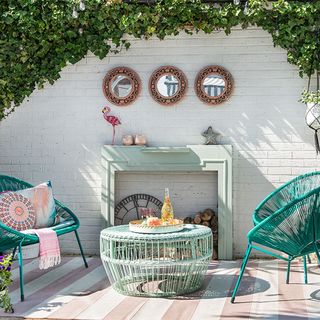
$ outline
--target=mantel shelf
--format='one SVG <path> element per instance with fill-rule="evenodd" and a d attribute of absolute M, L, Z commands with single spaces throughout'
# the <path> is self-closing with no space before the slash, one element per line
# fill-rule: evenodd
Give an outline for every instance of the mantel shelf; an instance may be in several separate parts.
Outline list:
<path fill-rule="evenodd" d="M 145 147 L 141 149 L 141 152 L 146 153 L 188 153 L 190 152 L 190 148 L 184 147 Z"/>

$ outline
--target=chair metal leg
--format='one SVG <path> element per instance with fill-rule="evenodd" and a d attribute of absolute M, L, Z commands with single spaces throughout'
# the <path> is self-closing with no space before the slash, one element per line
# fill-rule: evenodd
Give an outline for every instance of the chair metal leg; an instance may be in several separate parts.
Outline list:
<path fill-rule="evenodd" d="M 308 283 L 307 270 L 307 261 L 306 256 L 303 256 L 304 268 L 304 283 L 306 284 Z"/>
<path fill-rule="evenodd" d="M 88 265 L 86 259 L 84 255 L 83 249 L 81 244 L 79 236 L 77 232 L 77 230 L 75 230 L 75 233 L 76 237 L 80 250 L 84 263 L 86 268 L 88 268 Z"/>
<path fill-rule="evenodd" d="M 287 267 L 286 280 L 286 284 L 289 284 L 290 272 L 291 262 L 291 258 L 290 256 L 288 262 Z"/>
<path fill-rule="evenodd" d="M 21 301 L 24 301 L 24 283 L 23 266 L 22 249 L 22 247 L 20 243 L 19 245 L 18 258 L 19 268 L 20 286 L 20 293 Z"/>
<path fill-rule="evenodd" d="M 307 255 L 309 265 L 310 263 L 311 265 L 311 260 L 310 255 Z"/>
<path fill-rule="evenodd" d="M 242 263 L 241 269 L 238 278 L 237 282 L 233 291 L 232 297 L 231 299 L 231 303 L 234 303 L 235 297 L 243 275 L 249 256 L 251 252 L 252 248 L 251 244 L 249 244 L 247 249 L 246 254 Z"/>

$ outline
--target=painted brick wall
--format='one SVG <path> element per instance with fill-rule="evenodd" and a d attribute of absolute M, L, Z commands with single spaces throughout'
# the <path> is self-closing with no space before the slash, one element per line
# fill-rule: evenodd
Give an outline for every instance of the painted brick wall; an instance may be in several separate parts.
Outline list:
<path fill-rule="evenodd" d="M 114 107 L 112 112 L 121 117 L 122 125 L 118 131 L 118 141 L 122 134 L 142 133 L 147 135 L 151 146 L 182 146 L 186 144 L 198 144 L 204 142 L 200 134 L 210 124 L 221 133 L 220 142 L 234 145 L 234 208 L 234 255 L 238 256 L 244 253 L 247 232 L 251 226 L 251 212 L 260 200 L 277 186 L 302 173 L 319 169 L 319 161 L 314 153 L 312 132 L 304 125 L 304 106 L 298 102 L 300 92 L 307 82 L 299 78 L 296 68 L 286 62 L 286 51 L 274 47 L 270 36 L 264 31 L 252 29 L 246 31 L 236 30 L 228 37 L 221 33 L 209 35 L 199 34 L 192 36 L 183 35 L 165 40 L 134 41 L 129 51 L 100 60 L 90 55 L 75 65 L 69 66 L 62 71 L 61 78 L 53 86 L 47 85 L 44 90 L 37 91 L 12 115 L 0 124 L 0 172 L 22 178 L 35 184 L 48 179 L 52 180 L 56 197 L 65 203 L 79 215 L 82 224 L 80 232 L 87 253 L 98 253 L 98 236 L 102 222 L 100 216 L 100 186 L 101 182 L 100 149 L 103 144 L 110 143 L 112 129 L 102 120 L 101 109 L 106 103 L 101 88 L 103 77 L 108 70 L 116 66 L 127 66 L 136 70 L 142 79 L 143 87 L 140 97 L 132 106 L 122 108 Z M 200 102 L 195 95 L 193 88 L 196 73 L 203 67 L 210 64 L 222 65 L 232 73 L 235 81 L 235 88 L 232 98 L 222 106 L 210 107 Z M 155 68 L 166 64 L 172 64 L 183 70 L 188 77 L 189 89 L 184 100 L 174 107 L 162 107 L 150 98 L 147 85 L 149 77 Z M 67 235 L 62 242 L 65 252 L 78 252 L 73 236 Z"/>

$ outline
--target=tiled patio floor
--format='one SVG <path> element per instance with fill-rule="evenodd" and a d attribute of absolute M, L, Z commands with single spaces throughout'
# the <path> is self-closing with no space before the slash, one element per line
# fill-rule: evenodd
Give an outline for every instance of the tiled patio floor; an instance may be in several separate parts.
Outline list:
<path fill-rule="evenodd" d="M 166 319 L 164 320 L 249 319 L 320 319 L 320 269 L 314 264 L 308 265 L 309 273 L 309 285 L 303 285 L 303 275 L 302 264 L 297 262 L 292 265 L 291 284 L 285 284 L 285 263 L 275 260 L 256 260 L 250 261 L 248 271 L 240 288 L 239 295 L 234 305 L 230 304 L 230 288 L 233 288 L 240 261 L 219 261 L 211 264 L 202 290 L 190 295 L 173 299 L 125 297 L 115 292 L 109 285 L 99 258 L 89 258 L 89 269 L 85 269 L 80 257 L 64 257 L 60 266 L 45 272 L 38 269 L 36 260 L 26 261 L 25 268 L 25 302 L 21 303 L 19 299 L 19 287 L 17 262 L 13 271 L 14 283 L 11 288 L 11 295 L 15 310 L 13 317 L 22 317 L 30 319 L 85 319 L 92 320 L 99 319 L 118 320 L 122 319 L 147 320 Z M 12 315 L 5 314 L 1 312 L 0 316 L 7 318 Z"/>

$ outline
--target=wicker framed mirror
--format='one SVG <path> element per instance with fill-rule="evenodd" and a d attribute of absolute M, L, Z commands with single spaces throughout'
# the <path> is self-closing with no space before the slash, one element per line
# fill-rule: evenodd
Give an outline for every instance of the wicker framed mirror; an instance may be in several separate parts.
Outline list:
<path fill-rule="evenodd" d="M 118 67 L 109 71 L 106 75 L 103 81 L 103 90 L 104 94 L 108 101 L 115 105 L 120 106 L 125 106 L 130 104 L 134 102 L 137 98 L 141 90 L 141 81 L 137 73 L 133 70 L 127 67 Z"/>
<path fill-rule="evenodd" d="M 213 65 L 204 68 L 199 72 L 196 78 L 195 83 L 195 91 L 200 100 L 210 105 L 217 105 L 222 103 L 228 100 L 232 94 L 233 88 L 233 80 L 232 76 L 229 71 L 222 67 L 217 65 Z"/>
<path fill-rule="evenodd" d="M 154 100 L 163 105 L 169 106 L 179 102 L 184 96 L 187 90 L 188 84 L 187 79 L 183 72 L 179 69 L 175 67 L 171 66 L 162 66 L 154 71 L 150 78 L 149 83 L 149 90 L 151 95 Z"/>

